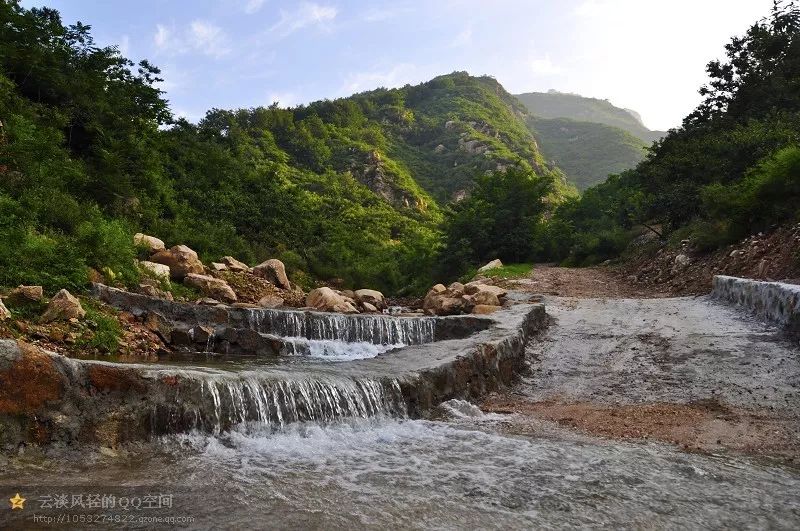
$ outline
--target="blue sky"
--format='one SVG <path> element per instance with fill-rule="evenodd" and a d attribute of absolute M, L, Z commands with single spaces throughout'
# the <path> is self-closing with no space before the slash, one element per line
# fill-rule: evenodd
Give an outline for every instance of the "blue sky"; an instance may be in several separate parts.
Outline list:
<path fill-rule="evenodd" d="M 752 22 L 767 14 L 772 0 L 489 0 L 387 1 L 319 0 L 304 2 L 269 0 L 134 0 L 23 0 L 25 7 L 46 5 L 58 9 L 67 24 L 78 20 L 91 26 L 99 44 L 117 44 L 130 59 L 147 58 L 163 70 L 164 89 L 175 113 L 197 121 L 207 109 L 268 105 L 274 101 L 287 105 L 343 96 L 377 87 L 417 83 L 456 70 L 493 75 L 512 93 L 553 89 L 609 99 L 612 103 L 639 111 L 649 128 L 663 129 L 675 126 L 698 103 L 697 88 L 705 81 L 704 64 L 721 54 L 730 36 L 743 33 Z"/>

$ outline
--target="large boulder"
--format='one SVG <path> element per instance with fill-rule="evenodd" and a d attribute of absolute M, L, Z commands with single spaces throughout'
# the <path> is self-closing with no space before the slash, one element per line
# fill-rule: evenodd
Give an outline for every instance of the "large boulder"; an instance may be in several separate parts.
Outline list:
<path fill-rule="evenodd" d="M 50 301 L 44 313 L 40 318 L 41 322 L 46 323 L 57 321 L 67 321 L 74 318 L 80 319 L 84 317 L 86 313 L 82 307 L 78 299 L 65 289 L 61 289 Z"/>
<path fill-rule="evenodd" d="M 166 249 L 164 242 L 158 238 L 140 233 L 136 233 L 134 236 L 134 241 L 135 245 L 147 248 L 150 254 L 153 254 L 157 252 L 162 251 Z"/>
<path fill-rule="evenodd" d="M 479 267 L 478 272 L 484 272 L 489 270 L 496 269 L 503 267 L 503 263 L 500 259 L 496 259 L 489 262 L 480 268 Z"/>
<path fill-rule="evenodd" d="M 22 305 L 41 302 L 43 295 L 43 290 L 42 286 L 31 286 L 21 285 L 12 290 L 6 298 L 6 301 L 13 306 Z"/>
<path fill-rule="evenodd" d="M 354 292 L 354 299 L 365 307 L 368 304 L 377 309 L 384 309 L 388 307 L 384 296 L 380 291 L 367 289 L 359 289 Z"/>
<path fill-rule="evenodd" d="M 487 291 L 480 291 L 471 296 L 473 301 L 476 305 L 493 306 L 500 306 L 501 304 L 498 297 L 494 293 Z"/>
<path fill-rule="evenodd" d="M 357 308 L 349 300 L 332 289 L 328 287 L 323 287 L 312 290 L 306 297 L 306 306 L 322 311 L 346 313 L 358 313 Z"/>
<path fill-rule="evenodd" d="M 276 308 L 282 306 L 285 302 L 283 298 L 277 295 L 269 294 L 262 297 L 258 302 L 258 306 L 265 308 Z"/>
<path fill-rule="evenodd" d="M 143 271 L 149 275 L 159 279 L 169 280 L 171 272 L 169 266 L 159 263 L 148 261 L 139 261 L 138 265 Z"/>
<path fill-rule="evenodd" d="M 207 296 L 223 302 L 230 303 L 236 302 L 237 298 L 236 294 L 227 282 L 221 279 L 205 275 L 193 273 L 188 273 L 183 280 L 184 284 L 197 289 Z"/>
<path fill-rule="evenodd" d="M 289 290 L 291 289 L 291 285 L 287 276 L 283 262 L 276 259 L 269 259 L 253 268 L 252 272 L 254 275 L 265 279 L 282 289 Z"/>
<path fill-rule="evenodd" d="M 250 267 L 246 264 L 238 260 L 231 256 L 223 256 L 220 261 L 222 264 L 226 265 L 229 270 L 239 272 L 246 272 L 250 271 Z"/>
<path fill-rule="evenodd" d="M 11 313 L 10 312 L 3 303 L 1 299 L 0 300 L 0 321 L 6 320 L 7 319 L 11 317 Z"/>
<path fill-rule="evenodd" d="M 445 288 L 442 284 L 438 284 L 431 288 L 424 299 L 423 306 L 424 312 L 429 315 L 455 315 L 470 312 L 474 304 L 470 296 L 464 294 L 464 286 L 459 283 L 453 283 L 449 288 Z"/>
<path fill-rule="evenodd" d="M 153 255 L 150 260 L 156 263 L 163 264 L 169 267 L 171 279 L 182 280 L 189 274 L 204 274 L 204 267 L 196 252 L 184 245 L 176 245 L 167 250 L 160 251 Z"/>

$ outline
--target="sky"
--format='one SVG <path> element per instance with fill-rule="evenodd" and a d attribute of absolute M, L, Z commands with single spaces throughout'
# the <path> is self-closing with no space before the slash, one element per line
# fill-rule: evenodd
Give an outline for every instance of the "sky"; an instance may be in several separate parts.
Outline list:
<path fill-rule="evenodd" d="M 46 6 L 60 10 L 64 23 L 80 22 L 91 25 L 98 45 L 117 45 L 125 56 L 135 61 L 145 58 L 162 69 L 163 89 L 174 113 L 196 122 L 208 109 L 265 106 L 277 101 L 285 107 L 322 99 L 341 97 L 382 86 L 393 87 L 423 82 L 437 75 L 458 71 L 494 76 L 510 93 L 555 90 L 610 100 L 614 105 L 639 111 L 646 126 L 661 130 L 676 126 L 699 102 L 698 88 L 706 81 L 705 64 L 711 59 L 724 57 L 724 44 L 767 14 L 773 0 L 428 0 L 406 1 L 318 0 L 310 1 L 254 0 L 22 0 L 23 7 Z"/>

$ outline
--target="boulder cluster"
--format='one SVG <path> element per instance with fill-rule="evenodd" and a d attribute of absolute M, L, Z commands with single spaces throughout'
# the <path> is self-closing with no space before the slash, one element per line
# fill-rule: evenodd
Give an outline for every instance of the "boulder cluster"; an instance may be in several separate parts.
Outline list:
<path fill-rule="evenodd" d="M 490 314 L 500 309 L 507 294 L 505 289 L 491 284 L 491 279 L 480 279 L 465 284 L 455 282 L 446 287 L 441 284 L 434 285 L 428 292 L 423 303 L 423 309 L 426 314 L 433 315 L 484 314 Z"/>
<path fill-rule="evenodd" d="M 151 236 L 139 233 L 134 236 L 135 243 L 149 254 L 149 259 L 137 262 L 145 276 L 138 292 L 150 296 L 172 299 L 172 294 L 162 289 L 165 283 L 177 281 L 200 292 L 204 296 L 197 302 L 203 304 L 226 304 L 251 307 L 275 308 L 287 305 L 304 307 L 311 310 L 346 313 L 377 313 L 387 309 L 389 305 L 381 292 L 367 289 L 338 291 L 328 287 L 316 288 L 306 295 L 300 287 L 290 282 L 283 262 L 277 259 L 270 259 L 251 267 L 231 256 L 225 256 L 206 267 L 198 257 L 197 253 L 185 245 L 177 245 L 167 249 L 162 240 Z M 251 302 L 244 302 L 248 298 Z"/>
<path fill-rule="evenodd" d="M 85 317 L 86 313 L 78 298 L 65 289 L 61 289 L 49 301 L 45 300 L 42 286 L 34 285 L 19 285 L 0 300 L 0 321 L 8 319 L 13 316 L 5 304 L 6 303 L 13 308 L 25 309 L 28 313 L 44 307 L 44 311 L 38 316 L 38 321 L 44 324 L 59 321 L 70 321 L 75 322 Z"/>

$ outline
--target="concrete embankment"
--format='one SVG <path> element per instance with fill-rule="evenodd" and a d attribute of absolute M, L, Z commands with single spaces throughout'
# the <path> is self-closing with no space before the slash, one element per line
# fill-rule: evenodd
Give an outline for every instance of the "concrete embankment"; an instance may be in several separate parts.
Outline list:
<path fill-rule="evenodd" d="M 469 336 L 400 348 L 370 359 L 337 363 L 294 363 L 260 366 L 238 371 L 207 367 L 112 363 L 70 359 L 13 341 L 0 341 L 0 443 L 7 452 L 22 443 L 86 443 L 113 446 L 121 442 L 143 440 L 154 435 L 192 430 L 219 432 L 243 422 L 261 422 L 279 427 L 293 421 L 326 421 L 349 416 L 398 415 L 423 416 L 442 401 L 452 398 L 477 398 L 512 382 L 525 365 L 524 348 L 535 332 L 547 325 L 543 305 L 520 304 L 486 317 L 443 318 L 442 330 L 466 327 L 475 332 Z M 166 308 L 163 312 L 183 312 L 185 308 Z M 221 309 L 215 309 L 215 319 L 221 320 Z M 186 321 L 196 322 L 196 314 Z"/>
<path fill-rule="evenodd" d="M 728 276 L 718 275 L 713 278 L 712 297 L 735 305 L 755 315 L 761 319 L 781 325 L 792 335 L 800 335 L 800 285 L 789 284 L 778 282 L 768 282 Z"/>

